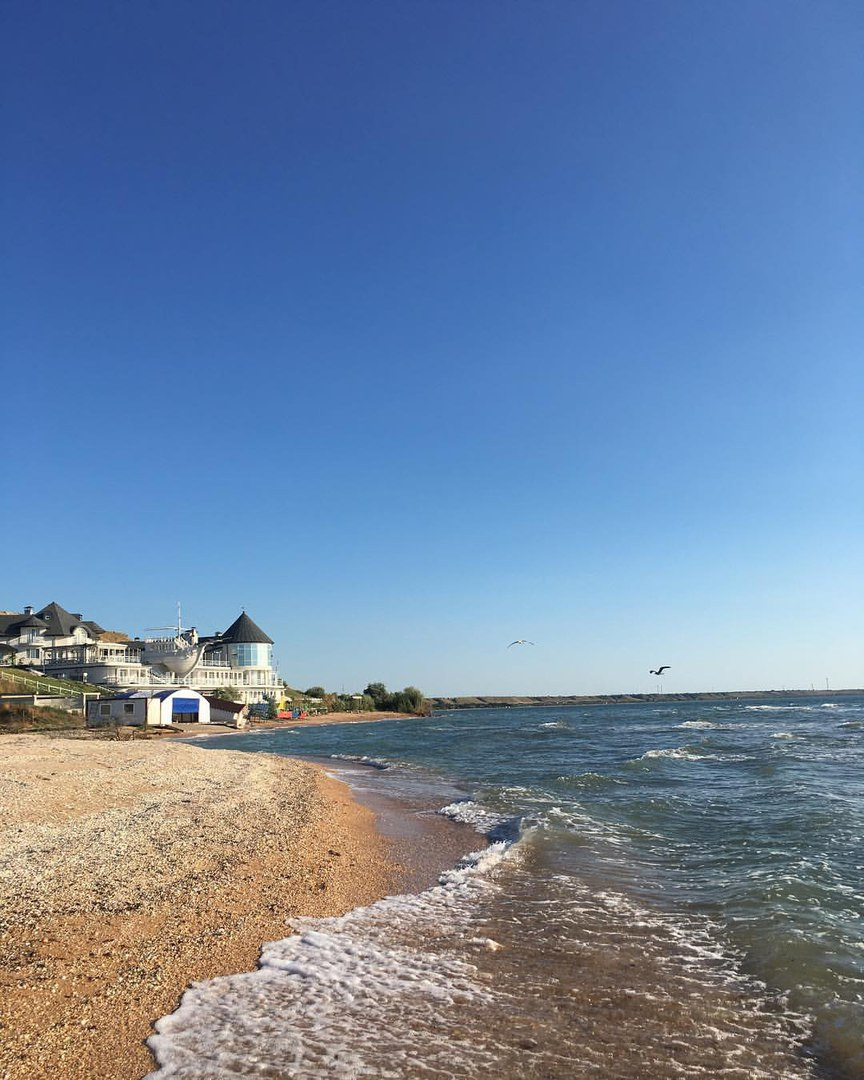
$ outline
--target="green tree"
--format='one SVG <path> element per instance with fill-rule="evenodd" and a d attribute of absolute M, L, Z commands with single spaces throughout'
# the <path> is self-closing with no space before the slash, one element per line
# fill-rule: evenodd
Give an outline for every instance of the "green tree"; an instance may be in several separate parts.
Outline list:
<path fill-rule="evenodd" d="M 379 710 L 387 710 L 393 708 L 392 701 L 393 695 L 391 695 L 384 684 L 380 682 L 376 682 L 368 684 L 363 693 L 371 698 L 374 703 L 375 708 Z"/>
<path fill-rule="evenodd" d="M 320 686 L 313 686 L 304 691 L 304 696 L 309 697 L 322 699 L 326 696 L 326 692 L 324 688 Z"/>
<path fill-rule="evenodd" d="M 208 696 L 212 696 L 226 701 L 237 702 L 241 700 L 241 694 L 238 688 L 234 687 L 219 687 L 210 692 Z"/>
<path fill-rule="evenodd" d="M 412 713 L 420 716 L 426 712 L 426 705 L 424 696 L 418 688 L 409 686 L 393 695 L 395 711 Z"/>

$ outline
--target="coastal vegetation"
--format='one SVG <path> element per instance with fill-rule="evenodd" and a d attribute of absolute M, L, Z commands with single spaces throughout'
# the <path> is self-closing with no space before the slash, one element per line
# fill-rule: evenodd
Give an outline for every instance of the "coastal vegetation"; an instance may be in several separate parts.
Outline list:
<path fill-rule="evenodd" d="M 0 734 L 15 734 L 24 732 L 53 731 L 83 728 L 85 724 L 82 707 L 83 695 L 88 695 L 92 698 L 99 696 L 99 688 L 92 685 L 51 678 L 46 678 L 33 672 L 16 668 L 0 668 L 0 717 Z M 49 707 L 32 705 L 34 696 L 46 698 L 55 703 Z"/>
<path fill-rule="evenodd" d="M 321 686 L 312 686 L 306 689 L 303 695 L 306 699 L 321 703 L 328 712 L 383 712 L 406 713 L 414 715 L 426 715 L 429 710 L 428 704 L 422 692 L 417 687 L 409 686 L 401 690 L 390 692 L 382 682 L 370 682 L 361 693 L 329 692 Z"/>
<path fill-rule="evenodd" d="M 367 685 L 364 694 L 373 700 L 375 709 L 379 711 L 388 711 L 409 713 L 419 715 L 423 715 L 428 712 L 427 704 L 423 694 L 417 687 L 409 686 L 400 691 L 390 692 L 383 683 L 375 682 Z"/>
<path fill-rule="evenodd" d="M 15 703 L 1 703 L 0 708 L 0 734 L 19 734 L 27 732 L 48 732 L 82 729 L 86 726 L 83 712 L 51 707 L 35 707 L 31 705 Z"/>

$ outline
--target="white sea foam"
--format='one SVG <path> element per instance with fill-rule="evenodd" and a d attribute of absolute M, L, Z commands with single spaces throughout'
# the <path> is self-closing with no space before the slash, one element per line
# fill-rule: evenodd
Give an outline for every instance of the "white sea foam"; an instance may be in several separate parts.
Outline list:
<path fill-rule="evenodd" d="M 336 760 L 350 761 L 359 764 L 380 770 L 385 770 L 391 768 L 393 763 L 383 759 L 374 758 L 364 755 L 338 754 L 331 754 L 330 758 Z"/>
<path fill-rule="evenodd" d="M 818 705 L 777 704 L 767 705 L 749 705 L 744 707 L 746 711 L 767 711 L 800 712 L 816 712 L 825 709 L 832 709 L 843 708 L 839 703 L 823 703 Z"/>
<path fill-rule="evenodd" d="M 624 834 L 619 827 L 601 822 L 571 803 L 568 807 L 554 806 L 549 807 L 538 821 L 538 828 L 542 829 L 550 827 L 564 828 L 585 838 L 601 841 L 615 849 L 631 843 L 630 837 Z"/>
<path fill-rule="evenodd" d="M 650 750 L 644 753 L 640 760 L 653 759 L 667 759 L 693 761 L 717 760 L 716 755 L 708 755 L 696 753 L 684 747 L 678 747 L 676 748 L 670 748 Z"/>
<path fill-rule="evenodd" d="M 264 946 L 257 971 L 195 983 L 184 995 L 177 1011 L 159 1021 L 149 1043 L 160 1065 L 148 1080 L 265 1075 L 316 1077 L 402 1076 L 415 1051 L 402 1031 L 389 1036 L 392 1046 L 392 1070 L 379 1064 L 388 1058 L 388 1019 L 393 1006 L 401 1017 L 403 1006 L 433 1019 L 436 1010 L 487 1002 L 493 993 L 473 965 L 456 954 L 434 949 L 434 940 L 444 926 L 458 939 L 479 897 L 495 887 L 488 875 L 507 855 L 512 845 L 502 841 L 465 857 L 456 868 L 442 875 L 437 886 L 420 894 L 394 896 L 336 918 L 289 920 L 296 935 Z M 427 1043 L 419 1052 L 430 1058 L 436 1049 Z"/>
<path fill-rule="evenodd" d="M 717 727 L 715 723 L 703 720 L 697 720 L 695 721 L 685 721 L 678 725 L 678 728 L 691 729 L 713 729 Z"/>
<path fill-rule="evenodd" d="M 716 1060 L 715 1044 L 722 1043 L 727 1061 L 747 1046 L 749 1076 L 781 1075 L 758 1067 L 776 1062 L 780 1047 L 795 1045 L 788 1014 L 778 1021 L 763 1012 L 757 984 L 743 981 L 706 921 L 655 914 L 611 889 L 593 888 L 567 875 L 556 879 L 562 887 L 544 894 L 533 928 L 542 941 L 549 915 L 557 923 L 555 941 L 585 958 L 601 985 L 572 983 L 571 992 L 588 999 L 601 1039 L 570 1041 L 558 1020 L 532 1014 L 531 967 L 526 974 L 519 960 L 531 954 L 533 934 L 488 937 L 485 921 L 473 922 L 479 898 L 486 912 L 507 895 L 488 874 L 509 852 L 505 844 L 473 855 L 438 887 L 416 897 L 393 897 L 335 919 L 295 919 L 296 936 L 265 946 L 258 971 L 196 984 L 185 995 L 177 1012 L 160 1020 L 150 1042 L 160 1066 L 147 1080 L 187 1080 L 272 1077 L 404 1080 L 406 1076 L 449 1077 L 560 1075 L 560 1065 L 572 1065 L 572 1074 L 608 1075 L 619 1031 L 638 1030 L 648 1055 L 660 1052 L 664 1078 L 680 1074 L 665 1051 L 686 1044 L 690 1054 L 699 1051 L 666 1021 L 670 1003 L 674 1025 L 684 1017 L 711 1035 L 707 1055 L 679 1072 L 693 1080 L 709 1074 L 703 1065 Z M 624 952 L 640 959 L 638 989 L 617 981 L 614 966 L 596 962 Z M 534 1015 L 530 1057 L 516 1044 L 513 1026 Z M 638 995 L 638 1008 L 608 1010 L 609 994 Z M 804 1071 L 792 1068 L 782 1076 L 803 1079 Z M 768 1042 L 753 1049 L 751 1043 L 760 1036 Z M 729 1076 L 742 1076 L 742 1069 L 729 1068 Z M 725 1067 L 710 1076 L 727 1076 Z"/>
<path fill-rule="evenodd" d="M 518 834 L 519 819 L 499 814 L 470 799 L 453 802 L 439 809 L 437 813 L 454 821 L 468 825 L 484 835 L 498 838 L 507 833 L 511 839 Z"/>

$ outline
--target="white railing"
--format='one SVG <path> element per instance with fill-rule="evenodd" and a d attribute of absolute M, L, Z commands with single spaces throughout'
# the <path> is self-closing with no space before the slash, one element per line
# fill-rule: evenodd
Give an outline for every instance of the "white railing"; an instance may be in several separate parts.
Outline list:
<path fill-rule="evenodd" d="M 48 679 L 28 679 L 7 669 L 3 669 L 0 673 L 0 678 L 7 679 L 25 686 L 30 690 L 31 694 L 47 696 L 77 698 L 81 696 L 79 691 L 72 690 L 67 687 L 59 686 Z"/>

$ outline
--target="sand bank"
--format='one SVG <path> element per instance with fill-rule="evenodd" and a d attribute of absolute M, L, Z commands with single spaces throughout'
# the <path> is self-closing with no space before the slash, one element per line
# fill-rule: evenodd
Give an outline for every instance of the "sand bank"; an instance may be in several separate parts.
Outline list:
<path fill-rule="evenodd" d="M 172 740 L 113 741 L 24 735 L 0 737 L 0 1078 L 26 1080 L 58 1075 L 67 1080 L 135 1080 L 153 1067 L 145 1042 L 154 1021 L 172 1010 L 190 981 L 254 968 L 261 943 L 286 935 L 288 916 L 337 914 L 395 891 L 405 879 L 393 841 L 376 832 L 374 812 L 354 803 L 347 788 L 311 765 L 265 754 L 208 751 Z"/>
<path fill-rule="evenodd" d="M 410 719 L 421 720 L 425 718 L 417 715 L 391 712 L 331 712 L 322 715 L 312 716 L 296 721 L 283 721 L 284 726 L 290 726 L 294 723 L 298 726 L 309 726 L 342 723 L 363 723 L 392 720 Z"/>
<path fill-rule="evenodd" d="M 420 720 L 425 719 L 416 715 L 388 712 L 333 712 L 294 720 L 256 720 L 244 728 L 237 728 L 219 724 L 177 723 L 169 730 L 152 729 L 150 734 L 163 735 L 201 736 L 225 733 L 239 734 L 272 729 L 318 726 L 336 724 L 362 724 L 366 723 L 399 720 Z"/>

